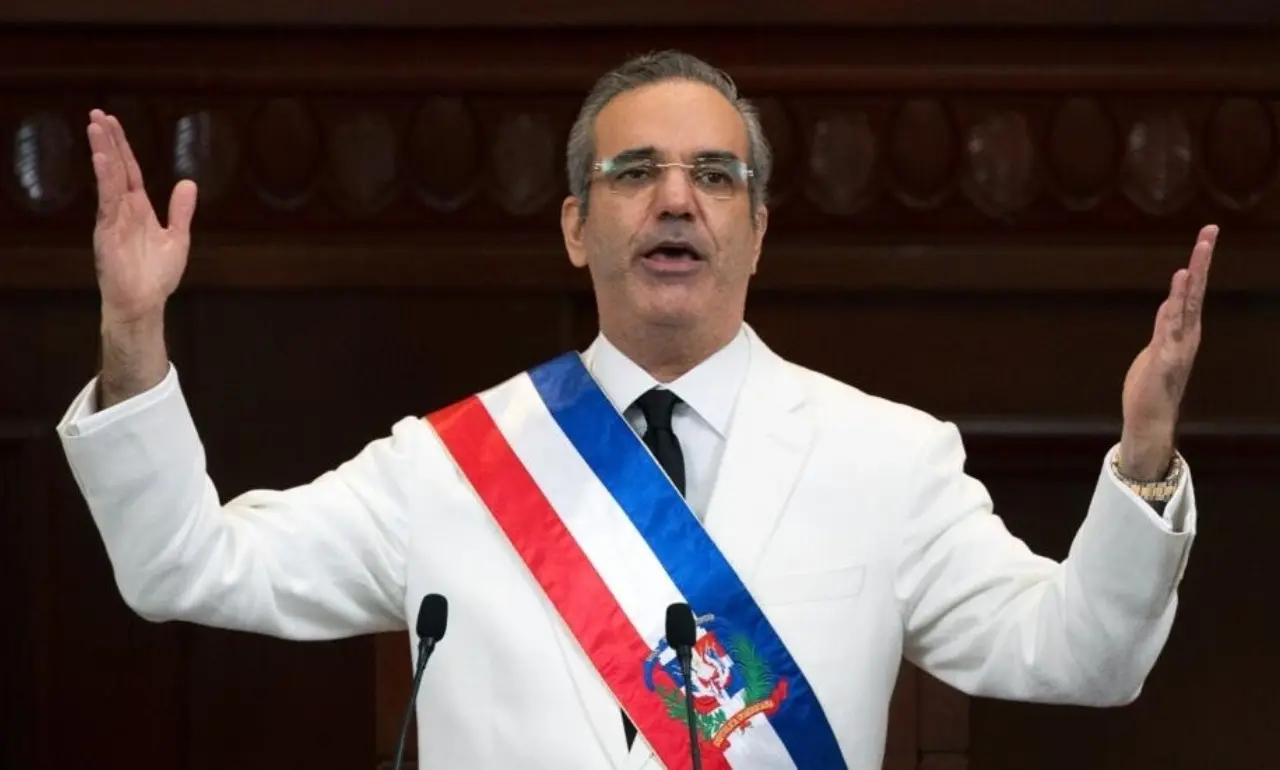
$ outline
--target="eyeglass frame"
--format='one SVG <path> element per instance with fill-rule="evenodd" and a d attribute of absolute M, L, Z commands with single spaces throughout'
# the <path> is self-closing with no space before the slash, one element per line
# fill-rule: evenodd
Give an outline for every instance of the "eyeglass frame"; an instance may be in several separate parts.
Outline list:
<path fill-rule="evenodd" d="M 756 171 L 745 161 L 730 152 L 716 151 L 701 153 L 695 158 L 693 163 L 686 163 L 682 161 L 659 161 L 650 147 L 640 150 L 625 150 L 612 157 L 598 160 L 592 163 L 592 171 L 605 175 L 607 181 L 612 182 L 609 176 L 615 164 L 632 163 L 644 163 L 649 167 L 663 172 L 671 168 L 679 168 L 684 170 L 696 189 L 697 183 L 692 180 L 693 172 L 705 166 L 701 165 L 708 162 L 725 163 L 729 168 L 725 169 L 744 189 L 749 194 Z M 726 197 L 710 196 L 717 200 L 732 200 L 738 191 L 736 186 L 734 192 Z M 615 190 L 610 183 L 608 192 L 617 195 L 626 195 Z"/>

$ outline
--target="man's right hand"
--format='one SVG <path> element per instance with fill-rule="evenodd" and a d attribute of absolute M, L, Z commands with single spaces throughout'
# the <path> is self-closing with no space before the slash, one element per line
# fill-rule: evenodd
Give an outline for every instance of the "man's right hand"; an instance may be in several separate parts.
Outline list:
<path fill-rule="evenodd" d="M 100 380 L 100 402 L 102 409 L 156 386 L 169 370 L 163 328 L 165 302 L 177 287 L 186 265 L 190 241 L 189 229 L 196 205 L 196 185 L 188 179 L 177 183 L 170 198 L 167 227 L 161 225 L 148 198 L 141 171 L 117 118 L 93 109 L 87 130 L 100 203 L 94 233 L 95 265 L 102 303 L 103 369 Z"/>
<path fill-rule="evenodd" d="M 196 206 L 196 185 L 188 180 L 179 182 L 173 191 L 169 207 L 168 228 L 161 226 L 146 193 L 141 171 L 117 118 L 93 109 L 87 131 L 97 183 L 99 202 L 94 238 L 95 259 L 105 323 L 131 324 L 146 321 L 162 313 L 165 302 L 177 287 L 186 264 L 190 239 L 189 228 Z"/>

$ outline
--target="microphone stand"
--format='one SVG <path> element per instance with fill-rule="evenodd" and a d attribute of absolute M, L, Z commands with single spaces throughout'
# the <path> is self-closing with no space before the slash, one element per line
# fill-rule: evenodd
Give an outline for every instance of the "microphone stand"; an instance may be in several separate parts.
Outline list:
<path fill-rule="evenodd" d="M 409 725 L 415 712 L 415 706 L 422 678 L 424 674 L 427 661 L 434 649 L 437 640 L 430 637 L 424 637 L 419 640 L 419 657 L 412 685 L 411 696 L 409 703 L 403 714 L 396 754 L 393 766 L 394 770 L 401 770 L 403 763 L 403 758 Z"/>
<path fill-rule="evenodd" d="M 682 645 L 676 650 L 679 659 L 685 684 L 685 694 L 687 723 L 688 727 L 693 770 L 702 770 L 696 718 L 692 688 L 691 662 L 692 650 L 688 645 Z"/>

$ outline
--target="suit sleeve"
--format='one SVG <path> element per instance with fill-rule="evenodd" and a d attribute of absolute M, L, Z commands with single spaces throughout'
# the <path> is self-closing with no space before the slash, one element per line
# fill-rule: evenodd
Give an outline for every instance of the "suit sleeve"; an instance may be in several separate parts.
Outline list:
<path fill-rule="evenodd" d="M 104 543 L 120 594 L 131 609 L 151 621 L 178 620 L 293 639 L 330 639 L 403 628 L 406 514 L 415 493 L 408 485 L 414 420 L 401 421 L 388 437 L 370 443 L 357 456 L 307 484 L 286 490 L 254 490 L 224 502 L 206 470 L 205 452 L 181 390 L 176 370 L 171 367 L 165 380 L 154 389 L 100 412 L 95 405 L 96 380 L 82 390 L 58 426 L 58 433 L 73 474 Z"/>
<path fill-rule="evenodd" d="M 905 622 L 906 658 L 943 681 L 971 695 L 1027 701 L 1096 706 L 1126 705 L 1138 696 L 1167 639 L 1177 608 L 1177 591 L 1195 533 L 1195 503 L 1189 468 L 1163 518 L 1110 473 L 1111 449 L 1104 460 L 1087 513 L 1063 563 L 1036 554 L 1006 529 L 983 485 L 964 472 L 964 450 L 956 427 L 946 422 L 935 428 L 921 454 L 912 485 L 895 586 Z"/>

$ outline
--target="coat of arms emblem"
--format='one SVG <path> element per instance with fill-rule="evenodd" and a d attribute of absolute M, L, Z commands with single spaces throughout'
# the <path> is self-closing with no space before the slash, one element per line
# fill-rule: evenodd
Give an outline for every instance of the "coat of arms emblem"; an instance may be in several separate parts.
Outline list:
<path fill-rule="evenodd" d="M 697 637 L 692 653 L 691 682 L 685 682 L 675 650 L 663 639 L 645 660 L 644 671 L 646 687 L 664 701 L 668 716 L 683 723 L 688 719 L 684 687 L 692 686 L 696 725 L 703 740 L 718 750 L 724 751 L 735 733 L 749 731 L 754 720 L 767 717 L 778 710 L 787 697 L 787 679 L 775 677 L 766 658 L 749 636 L 714 615 L 697 617 Z"/>

